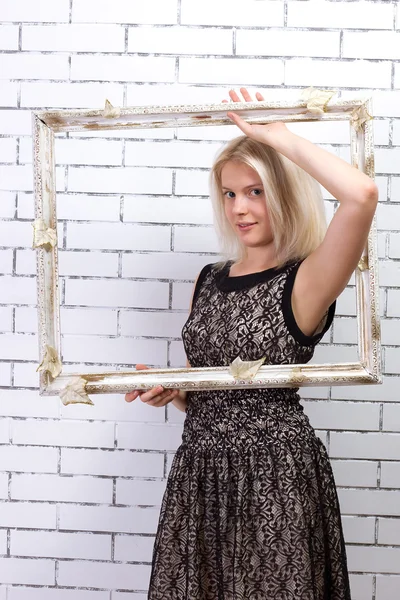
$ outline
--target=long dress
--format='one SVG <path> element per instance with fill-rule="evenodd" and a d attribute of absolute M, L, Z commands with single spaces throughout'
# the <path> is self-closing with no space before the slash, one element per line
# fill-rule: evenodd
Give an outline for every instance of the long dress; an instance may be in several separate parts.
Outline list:
<path fill-rule="evenodd" d="M 154 546 L 148 600 L 350 600 L 350 590 L 339 503 L 334 478 L 326 448 L 316 434 L 301 406 L 297 388 L 257 389 L 189 392 L 182 441 L 174 457 L 162 503 Z M 265 364 L 306 363 L 311 359 L 316 345 L 331 325 L 335 310 L 334 301 L 313 337 L 304 335 L 297 325 L 291 307 L 291 292 L 300 261 L 290 262 L 280 268 L 237 277 L 229 277 L 231 261 L 222 266 L 208 264 L 198 277 L 191 313 L 182 331 L 184 345 L 191 367 L 227 366 L 239 355 L 243 361 L 267 357 Z"/>

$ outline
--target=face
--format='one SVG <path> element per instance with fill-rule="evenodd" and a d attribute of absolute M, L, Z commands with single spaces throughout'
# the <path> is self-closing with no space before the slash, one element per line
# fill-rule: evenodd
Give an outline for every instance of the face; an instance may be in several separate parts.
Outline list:
<path fill-rule="evenodd" d="M 256 247 L 270 244 L 273 238 L 271 230 L 264 189 L 259 176 L 255 170 L 243 163 L 235 161 L 228 161 L 221 170 L 221 183 L 224 200 L 225 215 L 242 244 L 248 247 Z"/>

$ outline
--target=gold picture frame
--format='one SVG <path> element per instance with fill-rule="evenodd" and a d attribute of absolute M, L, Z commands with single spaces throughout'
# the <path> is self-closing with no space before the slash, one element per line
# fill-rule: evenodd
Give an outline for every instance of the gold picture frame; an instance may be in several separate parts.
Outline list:
<path fill-rule="evenodd" d="M 54 134 L 60 132 L 177 127 L 215 126 L 233 125 L 226 112 L 233 109 L 247 121 L 252 123 L 316 121 L 349 121 L 350 127 L 351 163 L 369 176 L 374 178 L 374 162 L 371 99 L 332 100 L 333 93 L 308 88 L 298 102 L 267 102 L 204 105 L 150 106 L 126 108 L 115 108 L 107 100 L 104 110 L 43 111 L 33 113 L 34 184 L 35 198 L 34 246 L 37 250 L 38 320 L 40 360 L 40 395 L 59 395 L 65 404 L 73 402 L 91 402 L 87 394 L 123 393 L 136 389 L 147 389 L 160 384 L 166 388 L 178 388 L 191 390 L 372 384 L 381 383 L 381 361 L 376 223 L 374 218 L 366 247 L 355 273 L 358 335 L 358 362 L 327 364 L 300 364 L 261 366 L 251 377 L 234 374 L 229 365 L 216 368 L 170 368 L 145 371 L 121 371 L 97 373 L 63 373 L 61 359 L 60 306 L 59 298 Z"/>

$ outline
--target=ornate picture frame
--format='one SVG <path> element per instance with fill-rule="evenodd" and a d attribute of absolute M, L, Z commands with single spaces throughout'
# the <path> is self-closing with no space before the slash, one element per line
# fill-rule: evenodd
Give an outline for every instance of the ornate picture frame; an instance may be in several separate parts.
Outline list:
<path fill-rule="evenodd" d="M 62 373 L 58 263 L 54 134 L 60 132 L 73 132 L 89 130 L 105 130 L 233 125 L 226 113 L 233 108 L 242 118 L 252 123 L 316 121 L 348 121 L 350 125 L 351 163 L 369 176 L 374 178 L 374 164 L 372 110 L 371 99 L 331 100 L 334 93 L 307 88 L 298 102 L 267 102 L 204 105 L 150 106 L 126 108 L 114 108 L 107 100 L 105 110 L 42 111 L 33 113 L 34 184 L 35 196 L 34 246 L 37 250 L 37 269 L 40 395 L 59 395 L 64 403 L 81 402 L 92 403 L 87 394 L 123 393 L 136 389 L 148 389 L 160 384 L 166 388 L 179 388 L 189 390 L 370 384 L 381 383 L 380 324 L 378 302 L 378 272 L 376 222 L 374 217 L 367 244 L 355 273 L 358 335 L 358 362 L 327 364 L 309 364 L 256 366 L 252 369 L 236 369 L 230 365 L 216 368 L 169 368 L 144 371 L 121 371 L 97 373 Z"/>

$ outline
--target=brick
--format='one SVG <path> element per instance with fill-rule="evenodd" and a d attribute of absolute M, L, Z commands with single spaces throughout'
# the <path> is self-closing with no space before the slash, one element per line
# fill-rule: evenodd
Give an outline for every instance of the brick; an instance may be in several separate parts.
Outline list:
<path fill-rule="evenodd" d="M 128 337 L 108 338 L 100 336 L 64 336 L 62 343 L 63 353 L 62 351 L 63 360 L 67 362 L 76 361 L 88 363 L 119 364 L 127 364 L 131 365 L 137 362 L 142 362 L 149 365 L 165 365 L 167 361 L 167 342 L 163 340 L 139 339 L 139 340 Z"/>
<path fill-rule="evenodd" d="M 400 538 L 400 520 L 396 519 L 384 518 L 378 518 L 378 543 L 388 545 L 398 545 L 398 541 Z"/>
<path fill-rule="evenodd" d="M 126 505 L 133 506 L 138 505 L 157 506 L 161 506 L 162 499 L 166 488 L 166 480 L 146 480 L 140 481 L 136 479 L 135 480 L 117 479 L 116 486 L 116 503 L 120 505 Z"/>
<path fill-rule="evenodd" d="M 112 503 L 113 487 L 112 480 L 108 479 L 88 476 L 72 476 L 25 474 L 13 474 L 11 478 L 11 498 L 15 500 L 44 500 L 56 502 L 79 502 L 100 504 L 101 503 L 108 504 Z"/>
<path fill-rule="evenodd" d="M 365 547 L 356 545 L 347 547 L 348 565 L 350 571 L 358 571 L 376 573 L 376 572 L 385 573 L 396 573 L 400 559 L 400 549 L 372 547 Z"/>
<path fill-rule="evenodd" d="M 238 29 L 236 36 L 236 55 L 243 55 L 274 56 L 301 56 L 324 57 L 339 57 L 340 44 L 339 36 L 339 32 L 329 32 L 325 31 L 321 32 L 280 30 L 242 30 Z"/>
<path fill-rule="evenodd" d="M 50 560 L 34 559 L 0 558 L 0 581 L 5 584 L 22 583 L 41 585 L 50 585 L 55 583 L 55 562 Z"/>
<path fill-rule="evenodd" d="M 336 386 L 332 387 L 332 399 L 340 399 L 374 401 L 382 401 L 384 402 L 399 401 L 398 378 L 394 377 L 383 377 L 383 383 L 376 385 L 376 384 L 356 386 Z"/>
<path fill-rule="evenodd" d="M 400 234 L 389 234 L 389 258 L 396 258 L 394 259 L 400 258 Z"/>
<path fill-rule="evenodd" d="M 6 109 L 0 110 L 0 134 L 5 135 L 31 135 L 32 129 L 32 118 L 30 112 L 23 110 L 13 110 L 8 108 Z M 2 85 L 2 93 L 0 97 L 3 97 L 3 82 Z M 6 106 L 10 105 L 7 102 Z M 6 94 L 8 89 L 6 88 Z"/>
<path fill-rule="evenodd" d="M 152 141 L 138 142 L 128 141 L 126 144 L 125 165 L 142 166 L 181 167 L 201 167 L 210 168 L 217 152 L 221 149 L 221 144 L 209 143 L 205 144 L 175 141 L 173 142 L 160 142 Z"/>
<path fill-rule="evenodd" d="M 392 598 L 395 598 L 395 596 L 398 592 L 400 584 L 400 576 L 392 575 L 387 576 L 381 575 L 376 575 L 376 600 L 384 600 Z"/>
<path fill-rule="evenodd" d="M 66 421 L 34 420 L 27 419 L 25 420 L 17 420 L 12 422 L 12 438 L 14 444 L 27 444 L 45 446 L 65 446 L 87 448 L 114 448 L 114 426 L 113 422 L 105 423 L 70 422 Z"/>
<path fill-rule="evenodd" d="M 314 428 L 322 429 L 329 428 L 329 429 L 360 430 L 379 430 L 379 405 L 375 403 L 364 403 L 334 402 L 330 401 L 326 402 L 317 401 L 315 402 L 304 402 L 304 409 Z"/>
<path fill-rule="evenodd" d="M 397 121 L 395 121 L 393 125 L 393 145 L 397 145 L 396 146 L 400 145 L 400 131 L 399 122 Z M 399 35 L 400 37 L 400 33 L 399 31 Z"/>
<path fill-rule="evenodd" d="M 47 417 L 54 418 L 59 415 L 59 401 L 53 397 L 40 397 L 37 391 L 9 389 L 11 390 L 0 390 L 0 416 L 30 417 Z"/>
<path fill-rule="evenodd" d="M 176 174 L 175 194 L 179 196 L 209 196 L 209 171 L 187 170 L 179 170 Z"/>
<path fill-rule="evenodd" d="M 254 2 L 246 4 L 238 2 L 233 3 L 228 0 L 221 0 L 217 3 L 210 0 L 206 0 L 200 4 L 194 3 L 189 0 L 182 0 L 181 7 L 181 24 L 236 26 L 244 27 L 249 26 L 263 27 L 284 26 L 284 8 L 281 3 L 276 1 Z"/>
<path fill-rule="evenodd" d="M 120 221 L 120 196 L 101 196 L 82 194 L 65 194 L 59 193 L 56 198 L 57 206 L 57 216 L 58 220 L 87 221 Z M 21 219 L 34 219 L 34 201 L 32 193 L 18 193 L 18 217 Z"/>
<path fill-rule="evenodd" d="M 147 600 L 147 595 L 138 593 L 132 593 L 132 594 L 124 592 L 112 592 L 112 600 Z"/>
<path fill-rule="evenodd" d="M 352 600 L 372 600 L 373 596 L 373 585 L 374 581 L 373 576 L 357 574 L 349 574 L 350 583 L 351 591 L 351 596 Z"/>
<path fill-rule="evenodd" d="M 9 250 L 0 250 L 0 273 L 5 274 L 11 274 L 13 269 L 13 253 L 12 249 L 7 249 Z"/>
<path fill-rule="evenodd" d="M 378 116 L 391 117 L 396 117 L 400 116 L 400 93 L 393 90 L 388 91 L 380 90 L 374 90 L 373 97 L 373 103 L 374 115 Z"/>
<path fill-rule="evenodd" d="M 384 88 L 389 88 L 391 85 L 390 63 L 375 63 L 361 60 L 348 62 L 339 61 L 324 61 L 313 59 L 294 59 L 286 61 L 285 74 L 285 85 L 298 85 L 331 86 L 350 87 L 369 88 L 372 77 L 377 87 Z M 378 173 L 387 171 L 381 171 L 377 168 Z M 313 74 L 310 80 L 310 73 Z"/>
<path fill-rule="evenodd" d="M 163 424 L 151 424 L 147 425 L 141 424 L 131 424 L 121 423 L 117 425 L 117 442 L 118 448 L 145 450 L 175 451 L 182 442 L 182 426 L 174 426 Z"/>
<path fill-rule="evenodd" d="M 160 453 L 150 453 L 128 452 L 121 450 L 110 451 L 98 450 L 83 450 L 63 449 L 61 453 L 61 473 L 102 475 L 113 476 L 117 476 L 162 477 L 163 471 L 163 455 Z"/>
<path fill-rule="evenodd" d="M 10 191 L 14 190 L 19 191 L 33 191 L 33 170 L 32 165 L 22 166 L 7 165 L 5 166 L 0 166 L 0 184 L 1 188 Z M 56 172 L 56 187 L 57 191 L 64 189 L 64 176 L 65 172 L 64 168 L 57 167 Z M 15 130 L 12 132 L 16 134 L 19 132 Z M 0 131 L 0 133 L 6 133 L 8 132 Z"/>
<path fill-rule="evenodd" d="M 55 448 L 47 448 L 28 446 L 21 447 L 19 446 L 10 445 L 8 446 L 0 446 L 0 463 L 2 471 L 32 472 L 53 473 L 57 472 L 57 452 Z"/>
<path fill-rule="evenodd" d="M 16 194 L 12 192 L 2 191 L 0 193 L 0 218 L 14 218 L 15 214 L 15 206 Z"/>
<path fill-rule="evenodd" d="M 123 85 L 112 83 L 97 83 L 93 82 L 89 83 L 65 82 L 21 82 L 21 107 L 33 107 L 40 108 L 44 106 L 48 108 L 103 108 L 105 99 L 108 98 L 114 106 L 122 106 L 123 102 Z"/>
<path fill-rule="evenodd" d="M 46 55 L 30 53 L 30 54 L 25 53 L 23 54 L 0 54 L 0 69 L 3 78 L 8 79 L 68 79 L 68 57 L 59 55 Z"/>
<path fill-rule="evenodd" d="M 13 502 L 8 501 L 1 504 L 0 523 L 2 527 L 21 528 L 34 528 L 56 529 L 56 506 L 51 504 L 43 503 Z M 0 580 L 4 583 L 3 579 Z"/>
<path fill-rule="evenodd" d="M 389 230 L 400 231 L 400 226 L 397 225 L 396 220 L 399 213 L 399 209 L 397 205 L 390 205 L 390 203 L 385 204 L 379 204 L 377 211 L 377 226 L 378 230 Z"/>
<path fill-rule="evenodd" d="M 100 0 L 96 5 L 96 22 L 101 23 L 166 24 L 173 24 L 177 22 L 177 0 L 148 0 L 146 4 L 140 5 L 133 3 L 128 4 L 123 0 L 116 0 L 113 2 L 112 11 L 110 11 L 110 7 L 106 0 Z M 93 6 L 90 0 L 76 0 L 73 5 L 72 17 L 72 21 L 77 22 L 93 22 Z"/>
<path fill-rule="evenodd" d="M 7 554 L 7 530 L 1 530 L 0 533 L 0 554 L 5 555 Z M 6 599 L 5 592 L 3 595 L 3 591 L 0 587 L 0 598 L 1 600 L 4 596 L 4 600 Z"/>
<path fill-rule="evenodd" d="M 383 407 L 383 429 L 387 431 L 400 431 L 400 405 L 388 404 Z"/>
<path fill-rule="evenodd" d="M 33 230 L 31 222 L 19 221 L 0 221 L 0 237 L 2 246 L 19 247 L 32 247 L 33 234 Z"/>
<path fill-rule="evenodd" d="M 333 433 L 331 435 L 330 453 L 331 457 L 384 459 L 395 460 L 400 458 L 400 436 L 395 434 L 373 433 L 365 433 L 361 435 L 356 433 Z"/>
<path fill-rule="evenodd" d="M 111 560 L 111 535 L 98 535 L 79 533 L 16 531 L 12 531 L 10 542 L 10 554 L 16 556 L 27 556 L 49 558 L 97 559 L 102 560 Z"/>
<path fill-rule="evenodd" d="M 18 50 L 19 28 L 17 25 L 0 25 L 0 50 Z"/>
<path fill-rule="evenodd" d="M 95 168 L 88 167 L 82 168 L 76 168 L 72 167 L 69 169 L 68 186 L 68 191 L 77 192 L 124 193 L 147 194 L 170 194 L 172 190 L 172 171 L 167 169 L 133 168 L 135 167 Z"/>
<path fill-rule="evenodd" d="M 337 318 L 334 320 L 333 331 L 333 342 L 340 344 L 347 344 L 349 343 L 354 344 L 358 342 L 357 333 L 357 318 Z"/>
<path fill-rule="evenodd" d="M 170 349 L 170 366 L 173 368 L 185 368 L 187 358 L 184 350 L 182 342 L 171 342 Z M 187 306 L 189 306 L 189 299 L 187 302 Z"/>
<path fill-rule="evenodd" d="M 214 229 L 209 227 L 192 227 L 176 226 L 174 229 L 174 250 L 180 252 L 218 252 L 218 245 L 216 233 Z"/>
<path fill-rule="evenodd" d="M 0 107 L 16 107 L 17 105 L 18 97 L 19 83 L 13 82 L 2 81 L 2 88 L 0 98 Z M 3 122 L 4 116 L 3 111 L 0 111 L 0 126 L 1 128 L 5 127 L 5 122 Z M 5 133 L 2 130 L 1 133 Z"/>
<path fill-rule="evenodd" d="M 161 308 L 168 308 L 168 284 L 156 282 L 138 282 L 117 280 L 101 281 L 92 280 L 88 281 L 70 280 L 66 281 L 66 304 L 71 305 L 112 307 Z"/>
<path fill-rule="evenodd" d="M 173 290 L 172 309 L 179 309 L 188 310 L 189 308 L 194 289 L 193 283 L 173 283 Z M 194 283 L 194 277 L 193 280 Z"/>
<path fill-rule="evenodd" d="M 128 508 L 114 507 L 72 506 L 60 505 L 60 529 L 71 530 L 131 533 L 146 533 L 155 534 L 159 516 L 159 508 Z"/>
<path fill-rule="evenodd" d="M 388 31 L 382 32 L 372 31 L 366 32 L 344 32 L 343 37 L 343 58 L 362 58 L 385 59 L 400 59 L 400 32 Z"/>
<path fill-rule="evenodd" d="M 390 462 L 382 462 L 381 467 L 381 488 L 400 488 L 400 463 Z"/>
<path fill-rule="evenodd" d="M 40 588 L 17 586 L 19 587 L 10 587 L 8 590 L 8 600 L 76 600 L 76 589 L 71 589 L 71 590 L 52 587 Z M 81 589 L 79 591 L 79 600 L 109 600 L 109 591 L 89 591 Z"/>
<path fill-rule="evenodd" d="M 390 288 L 387 292 L 387 317 L 400 317 L 400 306 L 399 302 L 400 298 L 400 290 L 392 290 Z"/>
<path fill-rule="evenodd" d="M 68 248 L 80 248 L 110 250 L 162 250 L 166 251 L 170 249 L 170 227 L 157 226 L 135 225 L 123 223 L 93 223 L 89 224 L 69 223 L 67 229 L 67 244 Z"/>
<path fill-rule="evenodd" d="M 279 85 L 283 83 L 284 72 L 283 67 L 283 61 L 276 59 L 254 59 L 234 58 L 230 59 L 222 58 L 179 58 L 179 83 L 207 83 L 244 85 L 248 83 L 254 85 L 261 85 L 268 81 L 270 85 Z"/>
<path fill-rule="evenodd" d="M 117 535 L 115 538 L 115 560 L 124 562 L 125 561 L 133 562 L 134 561 L 151 563 L 154 543 L 154 536 L 126 536 Z"/>
<path fill-rule="evenodd" d="M 0 138 L 0 163 L 9 163 L 11 164 L 16 162 L 17 151 L 16 140 L 11 138 Z M 1 35 L 1 30 L 0 33 Z"/>
<path fill-rule="evenodd" d="M 368 29 L 392 29 L 393 25 L 393 12 L 391 6 L 383 3 L 365 2 L 337 2 L 333 3 L 328 1 L 313 0 L 306 3 L 302 3 L 293 1 L 288 2 L 288 11 L 287 26 L 290 27 L 347 28 Z"/>
<path fill-rule="evenodd" d="M 6 419 L 2 418 L 1 420 L 0 418 L 0 444 L 8 444 L 10 440 L 10 424 L 8 419 Z"/>
<path fill-rule="evenodd" d="M 210 200 L 205 198 L 183 197 L 166 198 L 146 197 L 141 196 L 135 197 L 125 196 L 124 201 L 124 214 L 123 218 L 124 222 L 129 222 L 168 223 L 175 224 L 179 223 L 190 224 L 212 224 L 213 218 Z"/>
<path fill-rule="evenodd" d="M 376 149 L 375 156 L 376 165 L 375 166 L 377 173 L 399 174 L 400 172 L 399 159 L 400 161 L 400 148 L 395 148 L 385 149 L 381 148 Z M 398 229 L 392 225 L 391 229 Z"/>
<path fill-rule="evenodd" d="M 125 31 L 122 27 L 110 25 L 80 25 L 76 24 L 70 25 L 62 25 L 58 24 L 53 26 L 22 26 L 22 50 L 77 52 L 123 52 L 125 48 Z"/>
<path fill-rule="evenodd" d="M 135 27 L 129 29 L 128 46 L 128 52 L 143 53 L 182 54 L 207 54 L 230 55 L 233 51 L 233 46 L 232 31 L 225 29 L 210 28 L 204 29 L 187 28 L 179 26 L 175 27 L 161 28 L 157 27 Z"/>
<path fill-rule="evenodd" d="M 400 348 L 385 348 L 385 354 L 384 373 L 391 374 L 400 374 L 399 356 L 400 357 L 399 351 L 400 353 Z"/>
<path fill-rule="evenodd" d="M 0 363 L 0 386 L 2 386 L 9 387 L 11 382 L 11 363 L 2 363 L 4 362 Z"/>
<path fill-rule="evenodd" d="M 314 355 L 310 363 L 315 364 L 329 363 L 358 362 L 358 353 L 357 346 L 348 346 L 330 345 L 328 337 L 329 331 L 323 338 L 322 342 L 327 342 L 318 345 L 315 350 Z"/>
<path fill-rule="evenodd" d="M 76 276 L 80 275 L 85 276 L 118 277 L 118 254 L 105 252 L 59 252 L 59 276 L 72 275 Z"/>
<path fill-rule="evenodd" d="M 61 308 L 61 314 L 62 330 L 63 334 L 88 335 L 86 334 L 103 335 L 117 335 L 117 310 L 97 309 Z"/>
<path fill-rule="evenodd" d="M 374 487 L 377 485 L 378 463 L 374 461 L 332 460 L 331 462 L 337 486 L 347 487 Z"/>
<path fill-rule="evenodd" d="M 373 544 L 375 540 L 375 517 L 347 517 L 345 516 L 341 518 L 344 532 L 344 536 L 346 543 L 356 543 Z"/>
<path fill-rule="evenodd" d="M 396 261 L 380 260 L 378 265 L 379 273 L 379 285 L 383 286 L 400 287 L 400 263 Z"/>
<path fill-rule="evenodd" d="M 66 561 L 59 564 L 58 581 L 59 585 L 79 586 L 127 589 L 147 589 L 150 575 L 151 567 L 146 565 L 133 565 L 109 563 L 99 562 L 101 563 L 92 562 Z"/>
<path fill-rule="evenodd" d="M 342 489 L 338 491 L 341 509 L 342 514 L 373 515 L 382 515 L 395 516 L 400 514 L 400 506 L 399 501 L 400 495 L 400 491 L 372 490 L 346 490 Z"/>
<path fill-rule="evenodd" d="M 14 378 L 13 382 L 15 387 L 28 388 L 36 390 L 40 389 L 39 388 L 39 375 L 36 371 L 37 366 L 37 362 L 35 363 L 24 362 L 22 363 L 14 363 Z"/>
<path fill-rule="evenodd" d="M 194 280 L 204 266 L 210 261 L 214 262 L 215 257 L 211 256 L 201 256 L 193 254 L 175 252 L 163 253 L 158 252 L 156 253 L 138 253 L 124 254 L 122 258 L 122 273 L 123 277 L 153 278 L 179 280 Z"/>
<path fill-rule="evenodd" d="M 182 328 L 187 319 L 187 313 L 173 313 L 169 312 L 159 313 L 147 311 L 148 312 L 132 311 L 121 311 L 120 316 L 120 327 L 121 335 L 126 336 L 144 336 L 166 338 L 180 338 Z"/>
<path fill-rule="evenodd" d="M 394 86 L 395 88 L 399 88 L 400 86 L 400 69 L 398 65 L 396 63 L 394 66 Z"/>
<path fill-rule="evenodd" d="M 41 0 L 38 5 L 34 5 L 28 0 L 4 0 L 1 5 L 0 10 L 0 21 L 43 22 L 63 21 L 67 22 L 69 17 L 69 5 L 68 0 L 60 0 L 55 4 L 50 0 Z"/>
<path fill-rule="evenodd" d="M 36 335 L 26 334 L 1 334 L 0 341 L 0 359 L 19 360 L 38 360 L 38 339 Z"/>
<path fill-rule="evenodd" d="M 146 57 L 128 56 L 124 55 L 120 56 L 105 56 L 76 55 L 71 58 L 71 80 L 110 81 L 167 82 L 173 82 L 175 79 L 175 59 L 167 57 Z"/>
<path fill-rule="evenodd" d="M 0 476 L 0 499 L 8 499 L 8 474 L 6 473 L 1 473 Z"/>
<path fill-rule="evenodd" d="M 55 143 L 55 153 L 56 163 L 62 165 L 66 164 L 85 165 L 111 165 L 117 166 L 122 164 L 122 142 L 113 140 L 83 139 L 65 138 L 56 138 Z M 32 141 L 29 139 L 22 139 L 20 146 L 20 163 L 32 163 Z"/>

